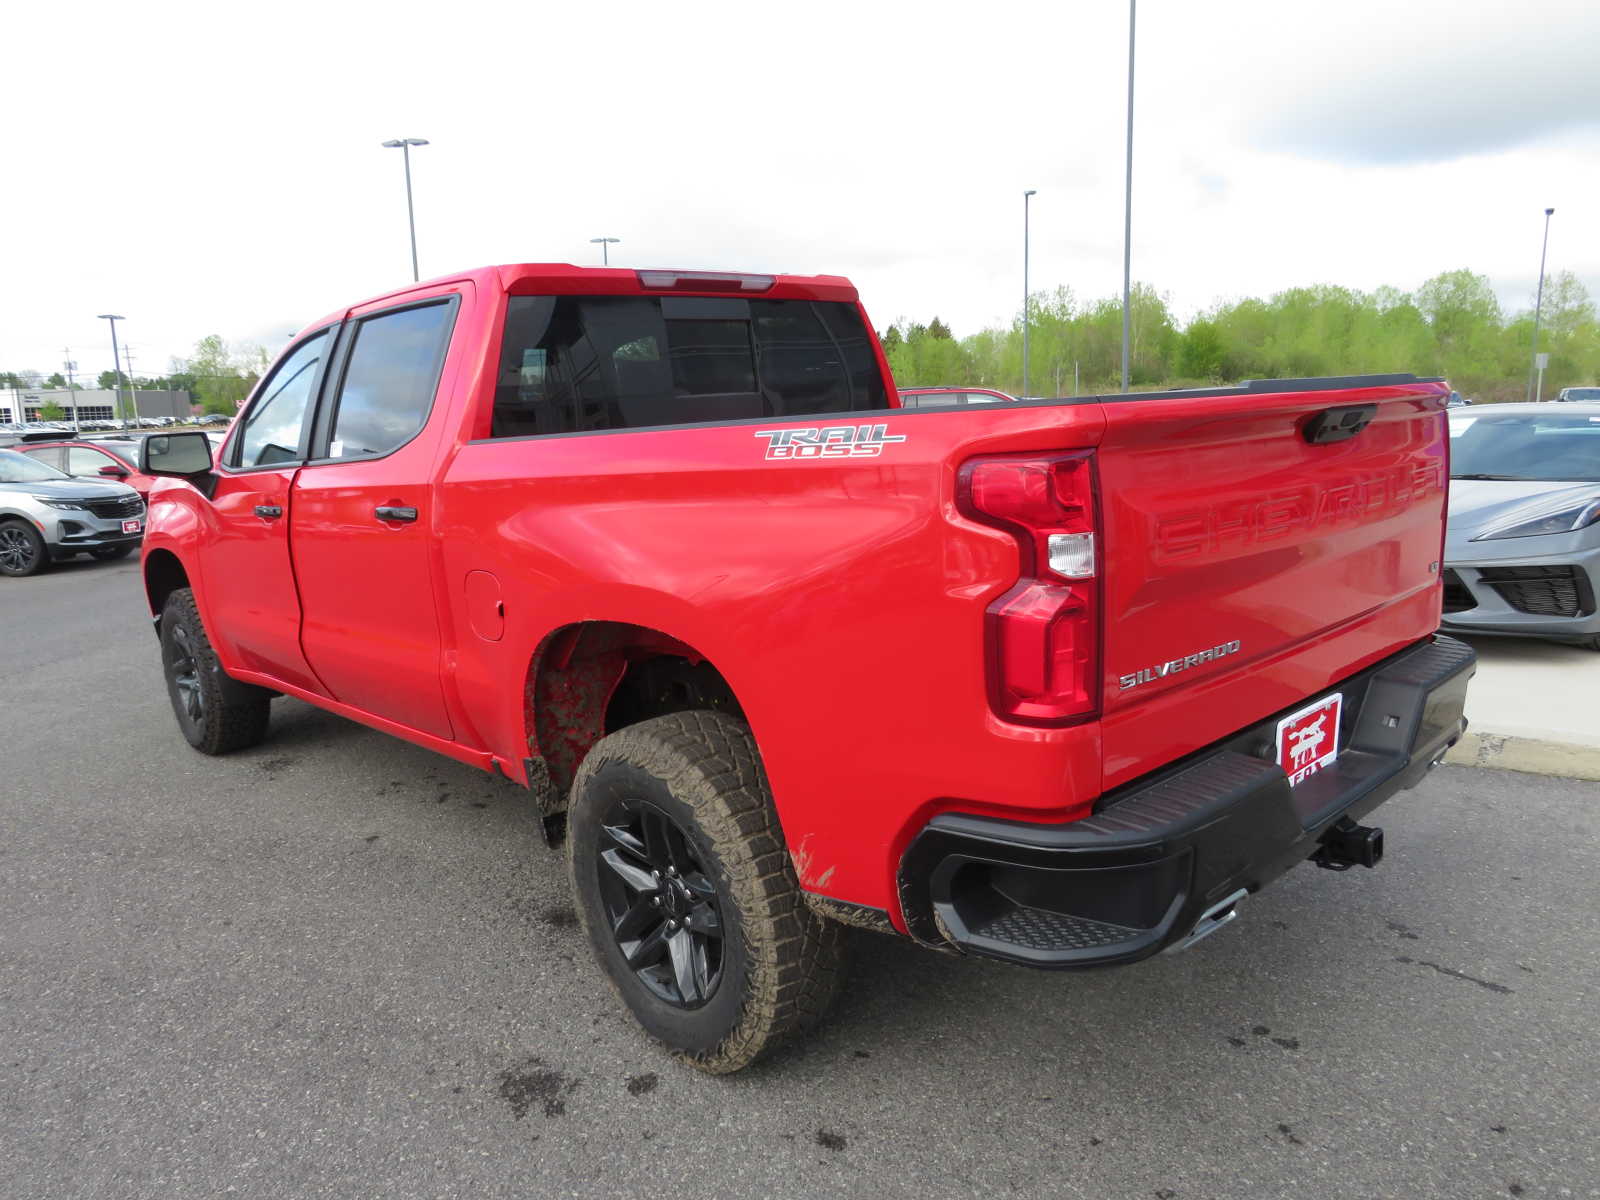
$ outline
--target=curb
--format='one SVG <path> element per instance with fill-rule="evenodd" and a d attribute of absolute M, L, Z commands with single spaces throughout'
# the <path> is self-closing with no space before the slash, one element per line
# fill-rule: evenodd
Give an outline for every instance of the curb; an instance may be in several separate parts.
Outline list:
<path fill-rule="evenodd" d="M 1444 759 L 1445 764 L 1516 771 L 1575 779 L 1600 781 L 1600 748 L 1485 732 L 1467 732 Z"/>

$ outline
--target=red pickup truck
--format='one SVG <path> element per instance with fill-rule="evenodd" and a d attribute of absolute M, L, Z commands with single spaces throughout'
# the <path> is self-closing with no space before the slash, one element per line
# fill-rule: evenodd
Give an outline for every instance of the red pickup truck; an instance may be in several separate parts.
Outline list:
<path fill-rule="evenodd" d="M 1472 651 L 1438 634 L 1447 450 L 1444 383 L 1395 375 L 954 408 L 904 409 L 855 290 L 845 279 L 515 265 L 465 272 L 337 311 L 297 336 L 248 401 L 215 461 L 203 434 L 148 437 L 140 465 L 160 478 L 152 492 L 142 568 L 175 717 L 192 746 L 215 755 L 259 742 L 275 694 L 295 696 L 527 786 L 547 837 L 565 837 L 577 907 L 599 964 L 647 1031 L 703 1070 L 732 1071 L 821 1014 L 841 980 L 844 924 L 895 932 L 931 946 L 1057 969 L 1130 962 L 1192 942 L 1232 919 L 1243 899 L 1298 862 L 1374 866 L 1383 844 L 1364 814 L 1422 777 L 1460 735 Z"/>

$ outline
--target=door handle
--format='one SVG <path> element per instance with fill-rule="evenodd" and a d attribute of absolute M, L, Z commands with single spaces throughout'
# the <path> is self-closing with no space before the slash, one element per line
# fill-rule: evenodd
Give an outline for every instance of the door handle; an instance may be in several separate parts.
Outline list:
<path fill-rule="evenodd" d="M 415 522 L 418 518 L 418 511 L 415 507 L 403 506 L 380 505 L 375 508 L 375 517 L 381 521 L 404 522 Z"/>
<path fill-rule="evenodd" d="M 281 506 L 275 505 L 256 505 L 254 508 L 254 515 L 261 518 L 268 519 L 276 519 L 282 516 L 283 510 Z"/>

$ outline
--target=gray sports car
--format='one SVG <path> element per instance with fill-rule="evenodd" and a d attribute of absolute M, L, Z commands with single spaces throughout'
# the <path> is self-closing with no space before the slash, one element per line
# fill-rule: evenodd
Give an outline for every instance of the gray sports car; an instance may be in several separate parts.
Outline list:
<path fill-rule="evenodd" d="M 1451 477 L 1444 579 L 1444 627 L 1464 632 L 1519 635 L 1574 642 L 1600 651 L 1600 403 L 1483 405 L 1450 412 Z"/>

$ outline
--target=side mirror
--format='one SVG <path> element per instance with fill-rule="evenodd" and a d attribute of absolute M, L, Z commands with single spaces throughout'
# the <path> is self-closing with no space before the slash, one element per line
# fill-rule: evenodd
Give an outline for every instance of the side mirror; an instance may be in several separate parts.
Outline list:
<path fill-rule="evenodd" d="M 108 477 L 118 479 L 126 479 L 130 473 L 124 468 L 113 465 L 109 465 L 100 468 L 98 472 L 100 476 Z"/>
<path fill-rule="evenodd" d="M 202 432 L 185 432 L 165 435 L 154 435 L 143 438 L 140 445 L 139 462 L 140 470 L 147 474 L 189 479 L 210 472 L 213 464 L 210 439 Z"/>

